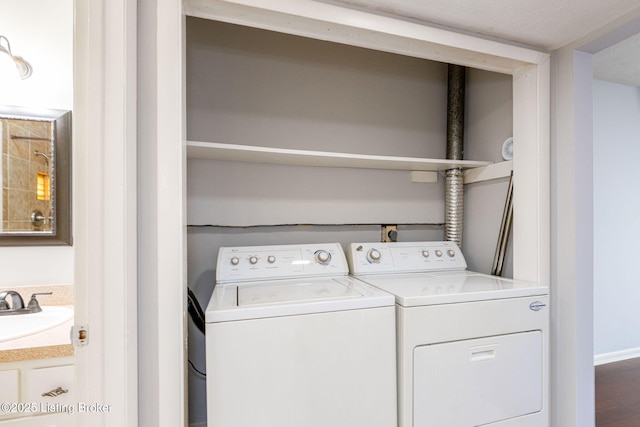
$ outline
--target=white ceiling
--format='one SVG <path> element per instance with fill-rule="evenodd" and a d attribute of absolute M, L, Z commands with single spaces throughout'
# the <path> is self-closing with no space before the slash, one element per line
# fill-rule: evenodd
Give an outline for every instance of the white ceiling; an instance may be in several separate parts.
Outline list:
<path fill-rule="evenodd" d="M 640 4 L 639 0 L 374 0 L 326 0 L 332 3 L 340 3 L 389 14 L 403 16 L 479 34 L 525 44 L 548 51 L 552 51 L 582 39 L 594 31 L 629 15 L 638 15 Z M 636 36 L 593 56 L 597 78 L 627 84 L 640 86 L 640 37 Z"/>
<path fill-rule="evenodd" d="M 640 34 L 635 35 L 594 55 L 594 77 L 601 80 L 605 80 L 631 86 L 636 86 L 640 87 Z"/>

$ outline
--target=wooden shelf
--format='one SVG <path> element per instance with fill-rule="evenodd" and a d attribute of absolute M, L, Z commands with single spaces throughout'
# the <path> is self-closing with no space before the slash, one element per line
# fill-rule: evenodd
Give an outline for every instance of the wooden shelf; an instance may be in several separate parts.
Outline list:
<path fill-rule="evenodd" d="M 488 166 L 492 162 L 462 160 L 462 161 L 438 159 L 370 155 L 274 148 L 220 143 L 187 141 L 187 157 L 233 161 L 288 165 L 330 167 L 376 169 L 419 171 L 441 171 L 454 168 L 474 168 Z"/>

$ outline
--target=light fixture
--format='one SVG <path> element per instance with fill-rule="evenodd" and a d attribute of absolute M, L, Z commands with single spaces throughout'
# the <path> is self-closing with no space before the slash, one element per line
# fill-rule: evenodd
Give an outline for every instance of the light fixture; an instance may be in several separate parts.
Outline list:
<path fill-rule="evenodd" d="M 29 77 L 32 73 L 32 69 L 29 63 L 20 56 L 14 56 L 11 51 L 9 40 L 4 36 L 0 34 L 0 53 L 6 53 L 14 62 L 20 77 L 23 80 Z"/>
<path fill-rule="evenodd" d="M 37 172 L 36 193 L 36 200 L 51 200 L 51 187 L 50 174 L 42 172 Z"/>

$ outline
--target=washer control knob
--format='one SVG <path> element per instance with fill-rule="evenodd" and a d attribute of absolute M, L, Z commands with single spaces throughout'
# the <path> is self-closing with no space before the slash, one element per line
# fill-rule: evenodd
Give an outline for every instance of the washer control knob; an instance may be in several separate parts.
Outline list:
<path fill-rule="evenodd" d="M 375 263 L 379 262 L 381 258 L 381 254 L 379 250 L 373 248 L 368 251 L 367 256 L 367 260 L 370 262 Z"/>
<path fill-rule="evenodd" d="M 328 252 L 324 250 L 320 250 L 316 252 L 316 259 L 318 263 L 325 265 L 329 264 L 331 260 L 331 254 Z"/>
<path fill-rule="evenodd" d="M 230 261 L 233 266 L 238 265 L 240 261 L 238 257 L 232 257 Z"/>
<path fill-rule="evenodd" d="M 250 264 L 254 265 L 257 264 L 258 260 L 258 257 L 256 256 L 251 256 L 249 259 Z"/>
<path fill-rule="evenodd" d="M 276 259 L 276 257 L 272 255 L 269 255 L 267 259 L 268 263 L 272 264 L 275 263 Z"/>
<path fill-rule="evenodd" d="M 447 252 L 448 256 L 452 258 L 455 256 L 455 251 L 451 249 L 450 248 Z"/>
<path fill-rule="evenodd" d="M 436 256 L 438 257 L 442 257 L 442 251 L 440 250 L 436 250 L 435 253 Z"/>
<path fill-rule="evenodd" d="M 430 254 L 428 250 L 422 250 L 422 255 L 424 258 L 428 258 Z"/>

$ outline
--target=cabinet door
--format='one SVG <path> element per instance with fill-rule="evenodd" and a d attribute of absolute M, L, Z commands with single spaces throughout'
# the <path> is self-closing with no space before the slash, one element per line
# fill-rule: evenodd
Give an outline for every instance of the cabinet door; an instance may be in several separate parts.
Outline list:
<path fill-rule="evenodd" d="M 8 370 L 6 371 L 1 371 L 0 374 L 0 403 L 19 403 L 19 374 L 18 370 Z M 1 411 L 0 415 L 4 415 Z"/>
<path fill-rule="evenodd" d="M 75 404 L 76 400 L 74 390 L 74 367 L 73 365 L 32 369 L 24 372 L 24 382 L 23 401 L 31 403 L 45 404 L 49 404 L 53 406 L 57 404 L 64 405 Z M 44 412 L 50 412 L 48 409 Z"/>
<path fill-rule="evenodd" d="M 492 423 L 540 411 L 542 407 L 543 368 L 542 363 L 542 335 L 540 331 L 528 332 L 416 347 L 414 351 L 414 427 L 465 427 Z"/>

